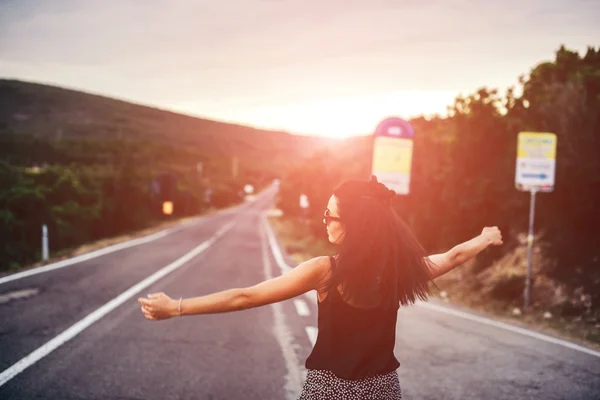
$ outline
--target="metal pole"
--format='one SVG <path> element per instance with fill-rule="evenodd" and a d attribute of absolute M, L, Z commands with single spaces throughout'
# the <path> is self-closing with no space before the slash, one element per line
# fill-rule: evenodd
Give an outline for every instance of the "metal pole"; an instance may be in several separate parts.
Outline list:
<path fill-rule="evenodd" d="M 529 228 L 527 240 L 528 246 L 528 251 L 527 270 L 525 287 L 524 298 L 524 311 L 527 312 L 529 307 L 530 300 L 531 282 L 532 256 L 533 251 L 534 231 L 535 202 L 536 190 L 531 190 L 530 206 L 529 223 Z"/>
<path fill-rule="evenodd" d="M 42 225 L 42 258 L 44 262 L 48 260 L 49 258 L 48 237 L 48 232 L 47 225 L 43 224 L 45 225 Z"/>

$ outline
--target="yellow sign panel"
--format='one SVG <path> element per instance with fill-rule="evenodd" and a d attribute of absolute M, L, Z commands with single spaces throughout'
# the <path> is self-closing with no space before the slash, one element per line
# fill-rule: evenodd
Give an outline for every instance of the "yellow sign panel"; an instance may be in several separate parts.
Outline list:
<path fill-rule="evenodd" d="M 552 133 L 520 132 L 518 136 L 518 141 L 516 165 L 515 182 L 516 188 L 521 191 L 536 191 L 549 192 L 553 191 L 555 181 L 557 136 Z"/>
<path fill-rule="evenodd" d="M 410 173 L 413 147 L 413 139 L 382 137 L 375 137 L 372 170 L 375 172 L 387 172 Z"/>
<path fill-rule="evenodd" d="M 518 136 L 518 143 L 517 158 L 537 158 L 556 159 L 556 147 L 557 139 L 555 134 L 551 133 L 520 132 Z"/>

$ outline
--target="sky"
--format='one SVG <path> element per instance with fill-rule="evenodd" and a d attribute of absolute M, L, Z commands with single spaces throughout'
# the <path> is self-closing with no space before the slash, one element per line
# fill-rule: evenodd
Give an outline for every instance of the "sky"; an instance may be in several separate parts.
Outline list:
<path fill-rule="evenodd" d="M 380 0 L 180 0 L 176 1 L 144 0 L 137 1 L 95 0 L 0 0 L 0 78 L 18 79 L 61 86 L 212 119 L 304 134 L 337 137 L 371 133 L 379 121 L 389 116 L 443 115 L 458 94 L 468 94 L 483 86 L 505 89 L 541 61 L 551 60 L 561 44 L 583 53 L 588 46 L 600 46 L 600 0 L 456 0 L 452 1 Z"/>

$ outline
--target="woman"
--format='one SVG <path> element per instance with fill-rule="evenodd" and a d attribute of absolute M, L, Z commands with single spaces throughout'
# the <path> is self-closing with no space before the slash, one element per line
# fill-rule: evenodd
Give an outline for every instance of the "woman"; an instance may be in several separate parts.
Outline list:
<path fill-rule="evenodd" d="M 426 299 L 428 292 L 428 282 L 473 257 L 488 246 L 502 244 L 501 234 L 497 227 L 483 229 L 480 235 L 451 249 L 445 253 L 428 256 L 408 228 L 392 209 L 391 202 L 396 193 L 373 178 L 369 181 L 347 181 L 338 186 L 329 200 L 323 221 L 327 227 L 329 241 L 339 246 L 338 254 L 333 257 L 317 257 L 302 263 L 288 273 L 248 288 L 232 289 L 209 295 L 176 301 L 161 293 L 149 295 L 149 299 L 139 298 L 146 319 L 158 320 L 174 316 L 218 313 L 247 309 L 285 300 L 313 290 L 318 292 L 318 337 L 312 352 L 306 360 L 307 376 L 300 399 L 350 398 L 355 399 L 400 399 L 401 395 L 397 369 L 400 365 L 393 352 L 395 341 L 397 311 L 400 305 L 410 305 L 418 299 Z"/>

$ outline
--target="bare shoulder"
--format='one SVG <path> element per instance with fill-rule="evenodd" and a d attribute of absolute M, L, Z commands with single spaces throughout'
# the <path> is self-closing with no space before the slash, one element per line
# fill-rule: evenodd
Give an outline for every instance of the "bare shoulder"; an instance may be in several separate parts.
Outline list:
<path fill-rule="evenodd" d="M 306 261 L 302 263 L 296 268 L 301 267 L 313 270 L 317 274 L 322 275 L 326 274 L 330 270 L 331 264 L 330 257 L 326 256 L 317 256 Z"/>
<path fill-rule="evenodd" d="M 311 262 L 313 266 L 312 267 L 314 271 L 316 280 L 316 290 L 320 293 L 325 290 L 325 282 L 330 278 L 332 271 L 332 262 L 331 257 L 327 256 L 321 256 L 313 258 L 308 262 Z"/>
<path fill-rule="evenodd" d="M 327 256 L 317 256 L 305 261 L 301 263 L 291 271 L 309 277 L 312 281 L 316 288 L 321 286 L 323 281 L 326 280 L 331 270 L 331 259 Z"/>

